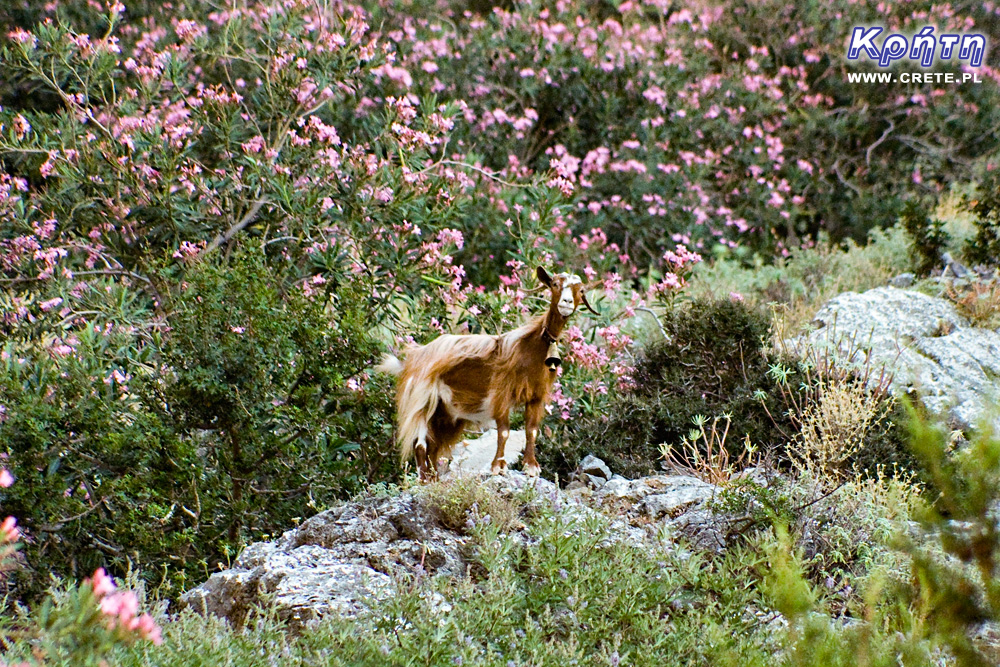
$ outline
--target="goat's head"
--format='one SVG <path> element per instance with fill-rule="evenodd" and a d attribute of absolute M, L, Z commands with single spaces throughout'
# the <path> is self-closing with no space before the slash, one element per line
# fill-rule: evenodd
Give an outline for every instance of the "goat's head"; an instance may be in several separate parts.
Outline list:
<path fill-rule="evenodd" d="M 581 304 L 593 313 L 598 314 L 591 306 L 586 298 L 584 286 L 580 277 L 569 273 L 560 273 L 552 276 L 542 267 L 538 267 L 536 272 L 539 281 L 551 291 L 552 304 L 564 318 L 569 318 Z"/>

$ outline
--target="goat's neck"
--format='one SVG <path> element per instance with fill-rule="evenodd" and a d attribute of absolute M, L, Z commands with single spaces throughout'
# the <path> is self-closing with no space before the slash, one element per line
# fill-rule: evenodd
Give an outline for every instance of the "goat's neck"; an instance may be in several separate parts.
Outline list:
<path fill-rule="evenodd" d="M 551 339 L 544 341 L 548 344 L 559 339 L 567 323 L 568 319 L 559 312 L 554 302 L 542 321 L 541 337 Z"/>

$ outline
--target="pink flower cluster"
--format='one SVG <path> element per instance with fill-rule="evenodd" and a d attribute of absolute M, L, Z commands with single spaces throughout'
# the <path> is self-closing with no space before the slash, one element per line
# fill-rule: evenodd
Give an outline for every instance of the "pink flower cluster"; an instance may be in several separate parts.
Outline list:
<path fill-rule="evenodd" d="M 84 581 L 92 586 L 93 593 L 99 602 L 100 611 L 105 615 L 109 629 L 117 629 L 125 633 L 134 634 L 157 645 L 162 644 L 162 631 L 150 615 L 146 613 L 138 614 L 138 599 L 134 591 L 118 591 L 113 580 L 103 568 L 98 568 L 92 577 Z"/>

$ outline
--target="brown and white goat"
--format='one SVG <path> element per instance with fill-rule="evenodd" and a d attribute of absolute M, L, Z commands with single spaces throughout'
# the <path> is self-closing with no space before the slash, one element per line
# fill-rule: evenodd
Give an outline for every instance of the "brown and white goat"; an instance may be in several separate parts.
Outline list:
<path fill-rule="evenodd" d="M 560 361 L 554 347 L 569 319 L 581 304 L 595 313 L 586 299 L 584 286 L 578 276 L 566 273 L 551 276 L 540 266 L 536 275 L 552 296 L 547 312 L 521 327 L 501 335 L 442 335 L 426 345 L 409 349 L 403 361 L 389 354 L 377 369 L 397 375 L 397 439 L 404 462 L 415 454 L 421 480 L 436 477 L 438 460 L 449 455 L 467 427 L 473 425 L 484 427 L 495 422 L 497 430 L 497 449 L 491 470 L 495 475 L 505 469 L 504 449 L 509 433 L 509 415 L 513 407 L 525 405 L 526 446 L 524 456 L 524 471 L 532 477 L 541 472 L 534 453 L 537 436 Z"/>

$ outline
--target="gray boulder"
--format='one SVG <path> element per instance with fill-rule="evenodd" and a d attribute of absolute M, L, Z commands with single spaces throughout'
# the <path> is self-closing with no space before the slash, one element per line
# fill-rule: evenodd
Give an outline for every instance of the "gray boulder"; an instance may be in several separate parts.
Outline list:
<path fill-rule="evenodd" d="M 348 502 L 318 514 L 274 541 L 251 544 L 240 554 L 232 568 L 216 574 L 181 597 L 181 606 L 222 617 L 240 627 L 255 607 L 269 604 L 295 629 L 330 614 L 352 618 L 369 613 L 371 604 L 395 594 L 397 577 L 403 573 L 462 577 L 468 572 L 469 537 L 442 526 L 429 496 L 419 489 L 392 497 L 371 497 Z M 562 492 L 552 482 L 515 472 L 485 477 L 481 481 L 486 491 L 522 503 L 521 515 L 553 510 L 561 514 L 572 530 L 590 530 L 599 514 L 608 529 L 600 544 L 626 543 L 645 549 L 671 549 L 674 537 L 681 536 L 694 546 L 717 549 L 725 545 L 725 524 L 719 524 L 707 503 L 716 494 L 716 487 L 691 477 L 662 475 L 630 481 L 614 474 L 600 489 L 582 495 Z M 527 545 L 533 539 L 522 526 L 513 528 L 513 536 Z M 447 601 L 440 599 L 434 608 L 447 614 Z"/>
<path fill-rule="evenodd" d="M 406 492 L 393 498 L 369 498 L 345 504 L 314 516 L 297 529 L 286 532 L 276 541 L 251 544 L 238 558 L 231 569 L 212 575 L 208 581 L 182 595 L 181 604 L 203 613 L 224 617 L 239 626 L 254 607 L 266 601 L 273 603 L 280 617 L 297 626 L 330 613 L 352 617 L 366 612 L 367 603 L 392 594 L 392 573 L 403 571 L 439 573 L 458 575 L 466 571 L 463 550 L 468 538 L 442 528 L 420 498 Z"/>
<path fill-rule="evenodd" d="M 843 359 L 855 347 L 860 354 L 855 355 L 855 362 L 867 362 L 877 369 L 883 367 L 893 375 L 891 389 L 897 395 L 916 392 L 930 411 L 952 420 L 960 427 L 975 426 L 979 420 L 988 416 L 988 410 L 1000 393 L 1000 333 L 988 329 L 972 327 L 957 311 L 951 302 L 913 291 L 881 286 L 861 294 L 848 292 L 831 299 L 816 315 L 813 321 L 816 330 L 792 342 L 792 346 L 828 347 Z"/>

